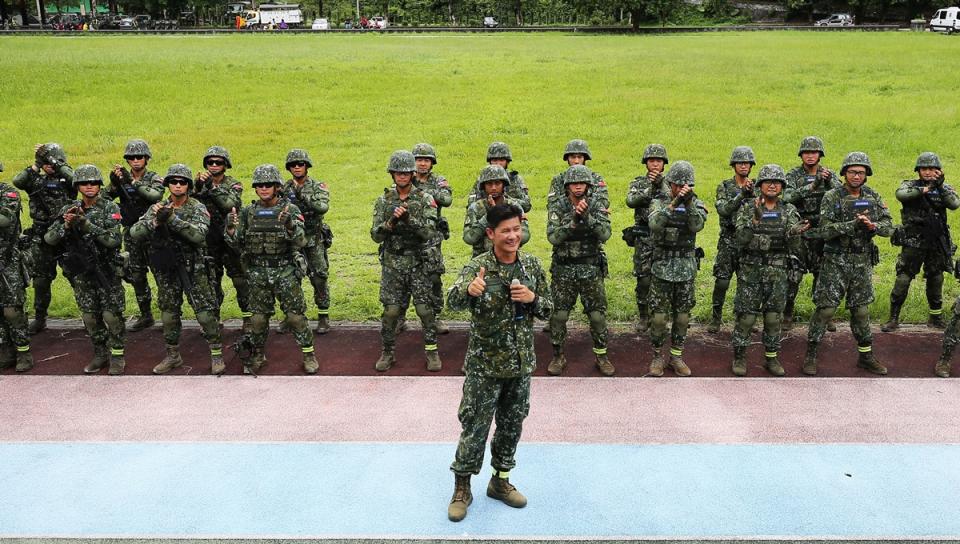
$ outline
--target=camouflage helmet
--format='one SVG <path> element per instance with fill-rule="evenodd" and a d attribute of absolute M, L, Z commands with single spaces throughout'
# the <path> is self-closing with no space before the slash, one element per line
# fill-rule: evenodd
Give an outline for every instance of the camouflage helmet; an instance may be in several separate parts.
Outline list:
<path fill-rule="evenodd" d="M 935 153 L 931 152 L 923 152 L 918 156 L 914 171 L 917 172 L 922 168 L 933 168 L 943 170 L 939 156 Z"/>
<path fill-rule="evenodd" d="M 430 158 L 434 164 L 437 164 L 437 159 L 434 147 L 428 143 L 418 143 L 413 147 L 412 152 L 415 158 Z"/>
<path fill-rule="evenodd" d="M 675 185 L 686 185 L 692 187 L 695 185 L 695 178 L 693 165 L 687 161 L 681 161 L 676 162 L 670 169 L 666 175 L 665 178 L 668 183 Z"/>
<path fill-rule="evenodd" d="M 404 150 L 397 150 L 391 154 L 386 170 L 389 173 L 397 172 L 406 173 L 413 173 L 416 169 L 414 153 Z"/>
<path fill-rule="evenodd" d="M 512 161 L 512 155 L 509 147 L 505 142 L 495 141 L 490 144 L 487 151 L 486 160 L 489 161 L 495 159 L 505 159 L 508 161 Z"/>
<path fill-rule="evenodd" d="M 810 136 L 803 138 L 797 155 L 801 157 L 804 152 L 815 151 L 819 152 L 821 157 L 825 156 L 824 146 L 822 141 L 819 137 L 813 136 Z"/>
<path fill-rule="evenodd" d="M 212 146 L 208 148 L 203 158 L 203 164 L 206 165 L 207 158 L 214 157 L 220 157 L 224 159 L 226 164 L 226 169 L 232 168 L 229 152 L 224 147 L 218 146 Z"/>
<path fill-rule="evenodd" d="M 271 184 L 277 186 L 281 186 L 283 182 L 279 169 L 274 164 L 261 164 L 254 169 L 252 180 L 252 185 Z"/>
<path fill-rule="evenodd" d="M 669 163 L 666 148 L 661 144 L 648 144 L 644 150 L 642 159 L 642 163 L 646 164 L 647 160 L 653 158 L 662 159 L 665 165 Z"/>
<path fill-rule="evenodd" d="M 564 151 L 563 158 L 566 162 L 568 156 L 571 154 L 583 154 L 586 160 L 591 160 L 591 155 L 586 141 L 581 139 L 574 139 L 567 143 Z"/>
<path fill-rule="evenodd" d="M 478 181 L 478 187 L 482 189 L 483 186 L 486 182 L 499 180 L 503 182 L 504 187 L 509 186 L 509 176 L 505 169 L 499 166 L 493 165 L 488 165 L 481 172 Z"/>
<path fill-rule="evenodd" d="M 762 166 L 757 177 L 758 184 L 767 181 L 776 181 L 780 183 L 781 187 L 786 183 L 786 179 L 784 171 L 782 167 L 776 164 L 769 164 Z"/>
<path fill-rule="evenodd" d="M 733 149 L 729 163 L 730 167 L 737 163 L 749 163 L 752 165 L 756 164 L 755 156 L 751 147 L 747 146 L 738 146 Z"/>
<path fill-rule="evenodd" d="M 128 141 L 125 147 L 123 155 L 125 159 L 126 159 L 132 156 L 144 156 L 149 159 L 153 157 L 152 156 L 149 146 L 145 140 L 139 139 L 135 139 Z"/>
<path fill-rule="evenodd" d="M 101 171 L 96 166 L 89 164 L 85 164 L 76 168 L 74 172 L 73 185 L 75 186 L 83 183 L 96 182 L 96 184 L 103 185 L 103 177 Z"/>
<path fill-rule="evenodd" d="M 63 148 L 58 143 L 50 142 L 52 143 L 43 144 L 37 155 L 44 163 L 54 165 L 67 163 L 67 157 Z"/>
<path fill-rule="evenodd" d="M 845 173 L 848 167 L 856 165 L 865 167 L 867 176 L 872 176 L 872 169 L 870 160 L 867 154 L 863 152 L 856 151 L 848 154 L 844 159 L 841 166 L 840 173 L 842 177 Z"/>
<path fill-rule="evenodd" d="M 567 169 L 564 175 L 564 186 L 571 184 L 582 183 L 589 185 L 593 183 L 592 171 L 584 165 L 573 165 Z"/>
<path fill-rule="evenodd" d="M 163 185 L 168 185 L 169 181 L 176 178 L 183 179 L 188 181 L 188 186 L 193 187 L 193 175 L 191 170 L 187 165 L 180 163 L 176 163 L 169 167 L 166 174 L 163 179 Z"/>
<path fill-rule="evenodd" d="M 312 168 L 312 162 L 306 150 L 296 148 L 290 150 L 286 156 L 285 163 L 285 168 L 289 169 L 291 164 L 295 162 L 305 162 L 307 166 Z"/>

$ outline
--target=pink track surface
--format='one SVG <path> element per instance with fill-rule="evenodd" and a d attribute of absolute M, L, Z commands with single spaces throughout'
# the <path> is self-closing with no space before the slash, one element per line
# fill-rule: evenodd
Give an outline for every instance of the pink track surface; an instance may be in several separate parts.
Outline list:
<path fill-rule="evenodd" d="M 456 442 L 460 428 L 456 416 L 463 378 L 449 377 L 220 377 L 103 377 L 27 376 L 0 376 L 0 441 L 265 441 Z M 960 435 L 960 380 L 904 379 L 718 379 L 534 378 L 531 412 L 524 429 L 525 442 L 609 443 L 955 443 Z"/>

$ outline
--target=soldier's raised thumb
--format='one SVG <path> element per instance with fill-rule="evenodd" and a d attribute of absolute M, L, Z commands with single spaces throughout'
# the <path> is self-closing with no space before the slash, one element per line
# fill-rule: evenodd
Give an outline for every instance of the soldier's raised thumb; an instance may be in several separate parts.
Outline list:
<path fill-rule="evenodd" d="M 479 272 L 478 270 L 477 278 L 481 280 L 485 280 L 485 267 L 480 267 Z"/>

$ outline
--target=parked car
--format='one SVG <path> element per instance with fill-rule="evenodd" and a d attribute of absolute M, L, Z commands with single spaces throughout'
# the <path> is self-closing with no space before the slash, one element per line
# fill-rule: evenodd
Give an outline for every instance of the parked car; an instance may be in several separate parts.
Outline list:
<path fill-rule="evenodd" d="M 325 18 L 318 18 L 313 20 L 311 27 L 312 30 L 330 30 L 329 20 Z"/>
<path fill-rule="evenodd" d="M 826 27 L 843 27 L 854 26 L 854 19 L 852 15 L 842 13 L 840 14 L 833 14 L 827 18 L 819 20 L 815 23 L 815 26 Z"/>
<path fill-rule="evenodd" d="M 134 18 L 137 28 L 144 29 L 150 29 L 154 28 L 154 24 L 152 19 L 150 15 L 143 14 L 137 15 Z"/>
<path fill-rule="evenodd" d="M 125 17 L 118 15 L 114 15 L 112 16 L 107 16 L 100 19 L 98 23 L 98 28 L 106 30 L 113 29 L 118 29 L 120 21 Z"/>
<path fill-rule="evenodd" d="M 486 16 L 483 20 L 483 24 L 484 28 L 495 28 L 500 24 L 496 21 L 495 17 L 490 16 Z"/>
<path fill-rule="evenodd" d="M 944 31 L 948 33 L 952 33 L 960 31 L 960 8 L 956 7 L 951 7 L 938 10 L 930 20 L 929 27 L 932 31 Z"/>
<path fill-rule="evenodd" d="M 388 22 L 386 18 L 382 16 L 375 16 L 370 19 L 369 28 L 376 29 L 384 29 L 388 27 Z"/>
<path fill-rule="evenodd" d="M 136 20 L 132 17 L 122 17 L 117 24 L 117 28 L 121 30 L 133 30 L 137 28 Z"/>

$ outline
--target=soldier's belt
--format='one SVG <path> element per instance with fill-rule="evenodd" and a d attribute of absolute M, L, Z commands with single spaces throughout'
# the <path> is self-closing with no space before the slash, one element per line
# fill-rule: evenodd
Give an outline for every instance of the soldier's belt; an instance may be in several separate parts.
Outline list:
<path fill-rule="evenodd" d="M 596 255 L 577 257 L 553 257 L 553 263 L 561 265 L 591 264 L 597 264 L 599 261 L 599 254 L 594 254 Z"/>
<path fill-rule="evenodd" d="M 687 258 L 696 256 L 696 249 L 679 249 L 663 250 L 659 249 L 654 251 L 654 259 L 675 258 Z"/>
<path fill-rule="evenodd" d="M 756 265 L 769 266 L 779 268 L 786 268 L 789 263 L 789 256 L 784 253 L 774 253 L 758 254 L 746 253 L 741 258 L 741 263 Z"/>
<path fill-rule="evenodd" d="M 278 256 L 274 257 L 260 256 L 247 256 L 245 259 L 248 265 L 256 266 L 269 267 L 291 266 L 294 264 L 292 256 Z"/>
<path fill-rule="evenodd" d="M 391 255 L 399 257 L 406 256 L 420 256 L 423 250 L 434 246 L 426 246 L 428 247 L 413 249 L 406 249 L 398 251 L 390 250 L 385 248 L 385 253 L 389 253 Z"/>
<path fill-rule="evenodd" d="M 835 254 L 833 255 L 852 254 L 868 254 L 872 249 L 868 246 L 833 247 L 829 246 L 824 246 L 824 253 Z"/>

